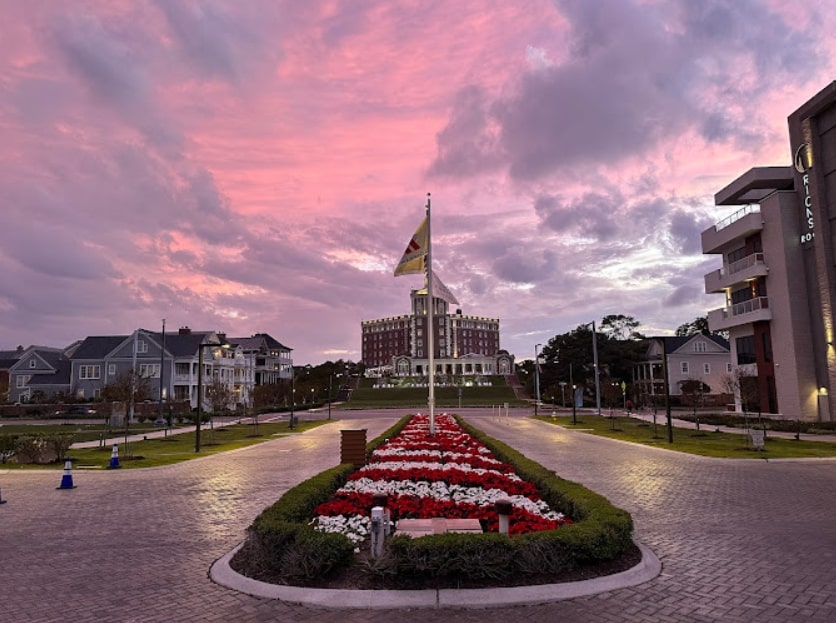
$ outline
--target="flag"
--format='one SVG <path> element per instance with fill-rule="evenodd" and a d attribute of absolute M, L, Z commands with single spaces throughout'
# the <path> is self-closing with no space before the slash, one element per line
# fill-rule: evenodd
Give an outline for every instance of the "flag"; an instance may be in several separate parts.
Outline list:
<path fill-rule="evenodd" d="M 452 293 L 434 272 L 433 277 L 433 296 L 441 299 L 452 305 L 459 305 L 458 301 Z M 418 294 L 427 294 L 427 280 L 425 275 L 425 285 L 423 289 L 418 291 Z"/>
<path fill-rule="evenodd" d="M 429 241 L 428 238 L 428 219 L 426 216 L 413 236 L 394 272 L 395 276 L 410 274 L 419 274 L 425 271 L 425 263 L 424 259 L 427 254 Z"/>

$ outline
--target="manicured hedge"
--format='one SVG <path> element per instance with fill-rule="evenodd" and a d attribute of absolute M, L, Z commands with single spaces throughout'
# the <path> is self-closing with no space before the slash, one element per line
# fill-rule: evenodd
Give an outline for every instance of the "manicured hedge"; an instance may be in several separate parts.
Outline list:
<path fill-rule="evenodd" d="M 501 579 L 529 575 L 562 573 L 585 565 L 615 560 L 632 545 L 632 519 L 626 511 L 616 508 L 605 498 L 576 483 L 565 480 L 501 442 L 491 438 L 457 418 L 465 430 L 486 445 L 498 459 L 512 465 L 520 477 L 536 485 L 545 501 L 553 508 L 570 517 L 575 522 L 552 531 L 533 532 L 511 538 L 496 533 L 474 534 L 445 533 L 413 539 L 406 536 L 395 536 L 387 542 L 385 554 L 370 567 L 370 572 L 407 577 L 434 577 L 452 579 Z M 291 489 L 258 516 L 250 527 L 247 541 L 236 559 L 236 566 L 255 576 L 281 577 L 288 581 L 321 577 L 352 564 L 354 546 L 343 535 L 318 533 L 309 524 L 315 506 L 325 501 L 348 480 L 354 466 L 344 464 L 327 470 Z M 398 434 L 408 421 L 406 416 L 367 446 L 369 453 L 386 440 Z"/>

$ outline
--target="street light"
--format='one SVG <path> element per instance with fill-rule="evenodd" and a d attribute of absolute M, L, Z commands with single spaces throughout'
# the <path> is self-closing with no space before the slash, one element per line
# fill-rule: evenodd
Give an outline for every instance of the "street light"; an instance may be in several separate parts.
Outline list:
<path fill-rule="evenodd" d="M 332 390 L 333 386 L 334 373 L 332 371 L 329 377 L 328 402 L 328 420 L 331 420 L 331 410 L 333 398 Z M 343 376 L 342 373 L 338 373 L 335 377 L 339 378 Z"/>
<path fill-rule="evenodd" d="M 538 405 L 540 400 L 539 379 L 540 374 L 539 363 L 539 357 L 538 350 L 543 344 L 535 344 L 535 359 L 534 363 L 535 367 L 535 412 L 534 414 L 537 418 L 538 410 Z"/>
<path fill-rule="evenodd" d="M 295 371 L 291 366 L 291 401 L 289 423 L 289 429 L 294 430 L 294 418 L 295 396 L 295 389 L 294 385 Z"/>
<path fill-rule="evenodd" d="M 195 437 L 195 453 L 200 452 L 201 445 L 200 440 L 202 414 L 203 392 L 203 352 L 204 348 L 229 348 L 229 344 L 213 343 L 200 343 L 198 350 L 198 369 L 197 392 L 197 411 Z"/>

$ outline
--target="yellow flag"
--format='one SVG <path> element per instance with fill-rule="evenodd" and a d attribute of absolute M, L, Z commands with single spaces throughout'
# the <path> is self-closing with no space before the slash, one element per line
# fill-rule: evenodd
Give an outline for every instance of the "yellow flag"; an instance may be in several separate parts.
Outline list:
<path fill-rule="evenodd" d="M 428 221 L 426 216 L 413 236 L 394 272 L 395 276 L 410 274 L 419 274 L 424 272 L 424 258 L 426 257 L 428 249 Z"/>

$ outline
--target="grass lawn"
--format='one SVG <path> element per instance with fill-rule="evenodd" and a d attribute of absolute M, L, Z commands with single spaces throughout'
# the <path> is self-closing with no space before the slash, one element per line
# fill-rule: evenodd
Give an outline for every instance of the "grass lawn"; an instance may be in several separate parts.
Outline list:
<path fill-rule="evenodd" d="M 653 424 L 642 420 L 620 416 L 613 419 L 603 416 L 585 414 L 577 417 L 577 424 L 573 426 L 571 416 L 537 416 L 539 420 L 554 423 L 566 428 L 626 441 L 704 456 L 726 458 L 805 458 L 836 457 L 836 443 L 778 438 L 768 435 L 762 452 L 749 448 L 747 435 L 718 432 L 714 432 L 714 427 L 702 426 L 702 431 L 673 427 L 673 443 L 668 443 L 668 431 L 664 416 L 659 416 L 655 436 Z"/>
<path fill-rule="evenodd" d="M 57 423 L 30 425 L 32 424 L 10 424 L 4 422 L 0 428 L 0 435 L 25 435 L 42 434 L 46 435 L 55 434 L 73 434 L 73 443 L 97 440 L 101 438 L 117 437 L 124 434 L 124 428 L 112 429 L 104 424 L 95 424 Z M 141 434 L 163 429 L 151 422 L 131 424 L 129 434 Z"/>
<path fill-rule="evenodd" d="M 158 467 L 268 441 L 279 435 L 297 434 L 326 423 L 328 420 L 298 420 L 294 429 L 290 431 L 288 422 L 259 423 L 257 435 L 251 424 L 236 424 L 221 428 L 217 426 L 212 430 L 206 424 L 201 430 L 201 449 L 199 453 L 195 452 L 195 432 L 130 442 L 126 448 L 123 439 L 118 446 L 121 468 Z M 111 457 L 112 445 L 99 448 L 87 448 L 71 449 L 67 455 L 73 459 L 73 468 L 107 468 Z M 47 465 L 18 465 L 14 463 L 3 464 L 2 469 L 63 469 L 63 463 Z M 22 432 L 47 432 L 38 426 Z M 132 424 L 130 433 L 135 434 L 143 432 Z M 7 433 L 5 425 L 1 430 Z M 61 427 L 63 432 L 70 432 Z M 118 438 L 118 431 L 113 437 Z"/>

